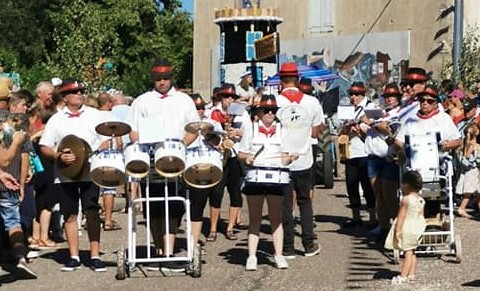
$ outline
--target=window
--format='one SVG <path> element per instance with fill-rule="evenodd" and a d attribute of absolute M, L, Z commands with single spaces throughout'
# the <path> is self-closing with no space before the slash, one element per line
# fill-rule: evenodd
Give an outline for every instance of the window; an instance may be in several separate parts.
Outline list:
<path fill-rule="evenodd" d="M 226 33 L 222 32 L 220 38 L 220 62 L 223 63 L 225 59 L 225 34 Z"/>
<path fill-rule="evenodd" d="M 255 60 L 255 44 L 254 46 L 255 41 L 263 37 L 263 32 L 261 31 L 247 31 L 246 34 L 246 60 L 249 61 Z"/>
<path fill-rule="evenodd" d="M 319 33 L 332 32 L 334 27 L 335 19 L 335 13 L 334 0 L 309 0 L 309 29 L 310 33 Z"/>

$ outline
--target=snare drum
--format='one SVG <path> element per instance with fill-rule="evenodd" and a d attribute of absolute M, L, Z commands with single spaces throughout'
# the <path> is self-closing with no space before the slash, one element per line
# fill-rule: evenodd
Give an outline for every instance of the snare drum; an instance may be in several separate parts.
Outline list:
<path fill-rule="evenodd" d="M 161 175 L 168 178 L 171 177 L 175 177 L 179 175 L 183 172 L 185 168 L 186 152 L 185 147 L 181 140 L 177 139 L 168 139 L 156 144 L 155 148 L 154 157 L 154 163 L 156 171 Z"/>
<path fill-rule="evenodd" d="M 407 162 L 408 168 L 418 171 L 421 174 L 423 182 L 439 181 L 440 171 L 440 134 L 438 133 L 427 132 L 423 134 L 407 135 L 406 134 L 405 139 Z"/>
<path fill-rule="evenodd" d="M 253 167 L 246 169 L 245 180 L 244 178 L 245 185 L 271 186 L 276 186 L 288 184 L 290 183 L 290 176 L 288 168 L 272 167 Z"/>
<path fill-rule="evenodd" d="M 93 182 L 98 185 L 104 187 L 115 187 L 123 185 L 126 183 L 125 166 L 124 161 L 124 157 L 122 153 L 116 150 L 108 149 L 97 151 L 91 156 L 90 162 L 91 160 L 91 173 Z"/>
<path fill-rule="evenodd" d="M 124 152 L 125 156 L 125 170 L 128 175 L 134 178 L 138 178 L 140 179 L 145 177 L 149 173 L 150 167 L 150 160 L 149 149 L 147 146 L 143 146 L 138 144 L 131 144 L 125 148 Z"/>
<path fill-rule="evenodd" d="M 215 186 L 222 180 L 223 170 L 222 156 L 219 152 L 211 148 L 200 148 L 196 147 L 187 151 L 187 158 L 186 169 L 183 175 L 186 183 L 195 188 L 203 189 Z"/>

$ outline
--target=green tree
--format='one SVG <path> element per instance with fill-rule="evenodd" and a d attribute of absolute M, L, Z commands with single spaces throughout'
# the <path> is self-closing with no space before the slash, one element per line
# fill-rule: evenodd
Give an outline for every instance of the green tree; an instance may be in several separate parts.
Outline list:
<path fill-rule="evenodd" d="M 480 66 L 477 64 L 480 64 L 480 42 L 478 33 L 479 29 L 478 27 L 469 27 L 463 39 L 461 57 L 460 55 L 459 68 L 460 81 L 464 86 L 465 89 L 471 87 L 480 76 Z M 441 74 L 441 78 L 450 78 L 453 73 L 453 67 L 452 62 L 448 62 L 443 68 Z"/>
<path fill-rule="evenodd" d="M 171 61 L 176 71 L 176 82 L 179 87 L 191 86 L 192 72 L 191 61 L 193 42 L 193 25 L 190 17 L 187 13 L 180 10 L 181 4 L 178 0 L 164 1 L 164 9 L 160 11 L 153 0 L 41 0 L 37 1 L 23 0 L 7 0 L 7 9 L 0 12 L 0 32 L 7 30 L 6 37 L 0 40 L 0 61 L 13 63 L 8 65 L 22 74 L 23 86 L 32 89 L 38 81 L 54 77 L 76 77 L 85 80 L 92 89 L 103 89 L 109 87 L 115 87 L 135 96 L 143 92 L 150 83 L 149 69 L 154 59 L 163 58 Z M 15 24 L 20 19 L 25 21 L 20 25 Z M 23 28 L 19 31 L 15 30 L 16 26 Z M 6 17 L 10 14 L 17 17 Z"/>

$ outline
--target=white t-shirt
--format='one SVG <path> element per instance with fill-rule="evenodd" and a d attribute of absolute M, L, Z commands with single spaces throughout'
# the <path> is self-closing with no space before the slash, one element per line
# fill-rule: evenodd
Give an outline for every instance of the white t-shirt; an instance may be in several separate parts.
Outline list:
<path fill-rule="evenodd" d="M 290 170 L 295 171 L 307 170 L 312 167 L 313 163 L 313 157 L 311 145 L 311 128 L 323 124 L 325 120 L 323 110 L 319 102 L 315 97 L 305 94 L 304 94 L 298 105 L 304 109 L 308 114 L 305 118 L 308 122 L 310 129 L 304 137 L 306 139 L 305 141 L 309 146 L 307 147 L 305 152 L 297 152 L 300 154 L 298 159 L 290 164 Z M 277 105 L 281 108 L 286 108 L 286 107 L 297 103 L 292 103 L 289 99 L 282 95 L 276 96 Z M 285 88 L 284 90 L 290 90 L 299 91 L 299 88 Z M 299 141 L 299 144 L 304 144 L 304 141 Z M 288 126 L 286 123 L 283 127 Z"/>
<path fill-rule="evenodd" d="M 65 106 L 64 108 L 53 115 L 49 120 L 45 126 L 44 132 L 39 143 L 42 146 L 47 146 L 52 148 L 56 151 L 61 140 L 68 135 L 72 134 L 82 139 L 87 142 L 91 149 L 93 151 L 97 150 L 101 143 L 101 142 L 109 138 L 100 135 L 95 131 L 95 127 L 99 124 L 105 121 L 105 120 L 99 110 L 90 107 L 82 106 L 79 111 L 81 116 L 75 117 L 69 117 L 71 111 Z M 57 168 L 55 169 L 55 183 L 73 181 L 65 177 L 61 177 Z M 90 173 L 86 173 L 79 181 L 91 181 Z"/>
<path fill-rule="evenodd" d="M 447 113 L 441 111 L 433 116 L 427 119 L 423 119 L 415 115 L 410 117 L 406 119 L 404 123 L 400 129 L 397 137 L 400 141 L 405 142 L 405 135 L 419 135 L 429 133 L 440 132 L 440 142 L 448 140 L 453 140 L 461 138 L 461 135 L 451 118 Z"/>
<path fill-rule="evenodd" d="M 360 137 L 356 136 L 351 136 L 349 140 L 350 159 L 364 157 L 368 156 L 365 145 L 364 141 Z M 377 105 L 373 102 L 369 102 L 367 98 L 364 98 L 358 105 L 354 113 L 355 118 L 357 121 L 365 114 L 364 109 L 376 109 Z M 363 130 L 368 131 L 369 127 L 366 124 L 362 123 L 360 125 Z"/>
<path fill-rule="evenodd" d="M 268 167 L 279 168 L 281 167 L 286 168 L 286 166 L 282 165 L 280 156 L 281 152 L 282 130 L 281 124 L 275 122 L 271 125 L 275 128 L 275 133 L 269 136 L 259 131 L 260 126 L 264 126 L 262 121 L 260 119 L 258 122 L 254 122 L 251 126 L 245 128 L 244 135 L 239 146 L 239 151 L 244 153 L 255 154 L 259 151 L 262 146 L 264 146 L 264 148 L 255 159 L 253 165 L 255 167 Z"/>
<path fill-rule="evenodd" d="M 149 140 L 160 141 L 166 139 L 183 139 L 185 132 L 185 127 L 188 123 L 199 121 L 199 117 L 194 103 L 190 96 L 173 88 L 172 88 L 164 99 L 161 94 L 155 90 L 149 91 L 139 96 L 133 101 L 128 119 L 128 123 L 132 127 L 132 131 L 139 133 L 139 141 L 142 143 L 142 129 L 144 133 L 143 136 L 148 136 Z"/>

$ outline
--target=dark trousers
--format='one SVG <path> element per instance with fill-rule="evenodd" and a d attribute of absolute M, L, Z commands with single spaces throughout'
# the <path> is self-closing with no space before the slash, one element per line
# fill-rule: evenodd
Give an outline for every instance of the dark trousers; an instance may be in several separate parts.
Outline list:
<path fill-rule="evenodd" d="M 348 159 L 346 163 L 346 183 L 348 196 L 350 203 L 350 207 L 353 209 L 358 209 L 361 205 L 361 200 L 359 190 L 359 185 L 361 184 L 368 208 L 375 208 L 375 197 L 368 176 L 367 157 L 361 157 L 359 158 Z"/>
<path fill-rule="evenodd" d="M 290 177 L 292 181 L 285 192 L 283 215 L 284 239 L 283 247 L 285 252 L 289 252 L 294 250 L 294 238 L 295 234 L 294 229 L 295 224 L 293 216 L 293 192 L 295 189 L 297 200 L 297 204 L 300 210 L 300 214 L 302 233 L 302 243 L 305 248 L 310 247 L 313 243 L 314 239 L 313 226 L 313 212 L 312 203 L 310 198 L 311 180 L 312 182 L 311 176 L 312 172 L 311 169 L 300 171 L 292 171 Z"/>

